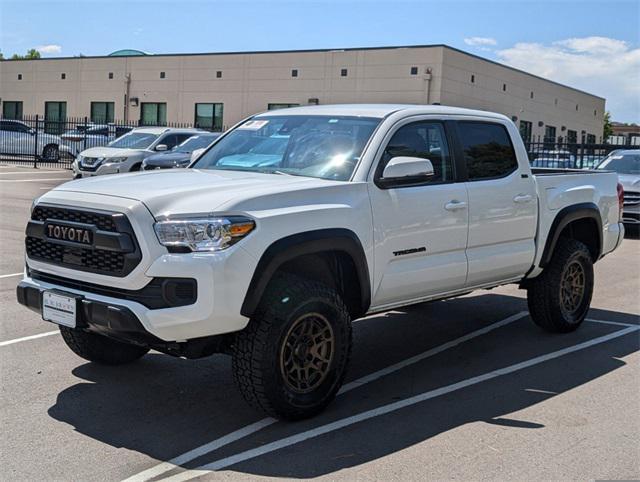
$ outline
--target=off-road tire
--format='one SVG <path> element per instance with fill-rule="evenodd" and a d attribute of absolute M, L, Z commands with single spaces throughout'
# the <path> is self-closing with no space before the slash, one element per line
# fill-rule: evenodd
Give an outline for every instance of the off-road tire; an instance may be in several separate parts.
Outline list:
<path fill-rule="evenodd" d="M 245 329 L 237 335 L 232 347 L 232 362 L 234 379 L 245 400 L 255 408 L 275 418 L 289 420 L 297 420 L 311 417 L 322 411 L 334 398 L 343 382 L 350 359 L 352 342 L 351 320 L 346 307 L 336 291 L 320 283 L 287 274 L 278 274 L 270 283 L 255 314 Z M 292 332 L 301 322 L 317 316 L 325 324 L 334 341 L 331 359 L 322 377 L 317 377 L 317 386 L 304 393 L 296 390 L 286 378 L 285 357 L 286 347 L 292 347 L 284 341 L 291 341 Z"/>
<path fill-rule="evenodd" d="M 527 291 L 528 306 L 532 320 L 539 326 L 548 332 L 559 333 L 567 333 L 576 330 L 584 320 L 589 309 L 593 291 L 594 278 L 592 257 L 587 247 L 581 242 L 568 238 L 560 238 L 557 244 L 551 260 L 542 273 L 531 281 Z M 562 284 L 567 272 L 572 266 L 582 272 L 584 289 L 580 300 L 574 310 L 567 310 L 562 300 Z"/>
<path fill-rule="evenodd" d="M 69 348 L 77 355 L 86 360 L 100 364 L 109 365 L 120 365 L 130 363 L 137 360 L 146 354 L 150 350 L 148 348 L 116 341 L 101 335 L 95 334 L 72 328 L 60 326 L 60 331 L 63 339 Z"/>

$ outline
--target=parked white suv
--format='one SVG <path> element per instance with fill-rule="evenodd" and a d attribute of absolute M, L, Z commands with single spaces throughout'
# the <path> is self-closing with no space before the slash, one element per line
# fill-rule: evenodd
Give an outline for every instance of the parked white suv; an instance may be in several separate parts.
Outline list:
<path fill-rule="evenodd" d="M 61 154 L 69 152 L 68 147 L 62 145 L 61 137 L 39 131 L 37 132 L 26 123 L 16 120 L 0 119 L 0 154 L 33 156 L 35 152 L 40 159 L 47 161 L 58 161 Z"/>
<path fill-rule="evenodd" d="M 84 150 L 78 156 L 72 167 L 75 178 L 90 177 L 99 175 L 139 171 L 145 158 L 155 153 L 169 150 L 194 135 L 206 132 L 198 129 L 184 129 L 161 127 L 146 127 L 134 129 L 103 147 L 95 147 Z"/>
<path fill-rule="evenodd" d="M 68 182 L 46 193 L 35 202 L 26 230 L 26 272 L 17 289 L 18 301 L 59 325 L 65 342 L 77 355 L 94 362 L 116 365 L 134 361 L 153 349 L 178 357 L 194 358 L 230 352 L 235 379 L 247 402 L 275 417 L 297 420 L 318 413 L 331 402 L 343 382 L 351 352 L 351 321 L 368 314 L 516 282 L 527 291 L 532 321 L 551 333 L 576 330 L 588 314 L 594 283 L 593 264 L 622 243 L 621 198 L 615 172 L 531 169 L 517 127 L 504 115 L 443 106 L 347 105 L 302 107 L 259 114 L 225 133 L 187 169 L 147 171 L 109 179 L 97 178 Z"/>

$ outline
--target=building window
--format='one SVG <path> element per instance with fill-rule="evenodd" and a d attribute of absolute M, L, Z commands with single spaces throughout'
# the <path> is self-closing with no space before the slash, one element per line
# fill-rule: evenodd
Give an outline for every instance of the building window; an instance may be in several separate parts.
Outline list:
<path fill-rule="evenodd" d="M 417 75 L 418 73 L 418 67 L 414 66 L 412 68 L 411 66 L 410 74 L 413 75 Z"/>
<path fill-rule="evenodd" d="M 99 124 L 111 123 L 114 122 L 114 102 L 91 102 L 90 107 L 90 114 L 91 122 Z"/>
<path fill-rule="evenodd" d="M 160 74 L 160 78 L 163 79 L 166 77 L 166 73 L 163 71 L 161 71 Z"/>
<path fill-rule="evenodd" d="M 554 105 L 557 106 L 558 104 L 558 99 L 556 99 L 558 98 L 554 99 Z"/>
<path fill-rule="evenodd" d="M 533 99 L 534 97 L 534 93 L 532 90 L 530 93 L 530 99 Z"/>
<path fill-rule="evenodd" d="M 45 122 L 44 129 L 46 133 L 58 135 L 65 131 L 66 123 L 66 102 L 55 101 L 53 102 L 45 102 Z"/>
<path fill-rule="evenodd" d="M 64 80 L 66 79 L 66 73 L 61 73 L 61 79 Z"/>
<path fill-rule="evenodd" d="M 594 110 L 594 116 L 597 116 L 597 110 Z"/>
<path fill-rule="evenodd" d="M 216 131 L 222 131 L 223 125 L 223 103 L 195 103 L 195 119 L 194 121 L 195 127 Z"/>
<path fill-rule="evenodd" d="M 292 77 L 298 77 L 298 70 L 296 69 L 292 69 L 291 74 Z"/>
<path fill-rule="evenodd" d="M 579 106 L 577 103 L 575 109 L 577 111 L 579 110 Z"/>
<path fill-rule="evenodd" d="M 113 72 L 109 72 L 108 74 L 108 78 L 111 79 L 115 78 L 114 77 L 114 76 Z"/>
<path fill-rule="evenodd" d="M 141 112 L 139 124 L 143 126 L 161 126 L 166 125 L 166 103 L 141 103 Z"/>
<path fill-rule="evenodd" d="M 573 130 L 568 130 L 567 133 L 567 141 L 569 144 L 573 144 L 577 143 L 577 131 Z"/>
<path fill-rule="evenodd" d="M 19 120 L 22 119 L 23 111 L 23 101 L 4 101 L 2 108 L 2 117 L 5 119 Z"/>
<path fill-rule="evenodd" d="M 17 78 L 18 80 L 22 80 L 23 77 L 21 73 L 19 73 L 18 75 L 17 73 Z"/>
<path fill-rule="evenodd" d="M 475 75 L 472 74 L 471 77 L 470 81 L 472 82 L 470 83 L 475 83 Z"/>
<path fill-rule="evenodd" d="M 596 136 L 592 134 L 587 134 L 586 139 L 587 143 L 590 144 L 595 144 L 596 142 Z"/>
<path fill-rule="evenodd" d="M 339 74 L 343 77 L 346 77 L 348 74 L 348 69 L 344 68 L 345 69 L 341 69 L 341 73 Z"/>
<path fill-rule="evenodd" d="M 294 103 L 269 103 L 268 106 L 268 110 L 275 110 L 294 107 L 298 107 L 300 104 Z"/>
<path fill-rule="evenodd" d="M 222 71 L 217 71 L 216 74 L 216 78 L 222 78 Z"/>
<path fill-rule="evenodd" d="M 530 142 L 532 137 L 532 122 L 521 120 L 519 124 L 519 126 L 520 134 L 524 142 Z"/>
<path fill-rule="evenodd" d="M 503 84 L 502 87 L 502 91 L 506 91 L 506 84 Z"/>
<path fill-rule="evenodd" d="M 547 149 L 551 149 L 554 147 L 556 139 L 556 126 L 546 125 L 545 128 L 544 141 L 546 150 Z"/>

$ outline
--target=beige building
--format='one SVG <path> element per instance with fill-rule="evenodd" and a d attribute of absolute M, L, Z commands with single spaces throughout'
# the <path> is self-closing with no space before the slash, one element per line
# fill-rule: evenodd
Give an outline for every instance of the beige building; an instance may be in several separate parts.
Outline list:
<path fill-rule="evenodd" d="M 525 136 L 539 136 L 594 139 L 602 135 L 605 99 L 444 45 L 422 46 L 324 50 L 163 55 L 143 55 L 135 51 L 123 51 L 104 57 L 59 58 L 31 60 L 7 60 L 0 62 L 0 95 L 3 117 L 38 114 L 54 119 L 60 116 L 90 117 L 97 122 L 118 120 L 137 121 L 152 124 L 168 122 L 197 123 L 203 127 L 227 128 L 251 113 L 292 105 L 343 103 L 404 103 L 452 105 L 500 112 L 513 119 Z"/>

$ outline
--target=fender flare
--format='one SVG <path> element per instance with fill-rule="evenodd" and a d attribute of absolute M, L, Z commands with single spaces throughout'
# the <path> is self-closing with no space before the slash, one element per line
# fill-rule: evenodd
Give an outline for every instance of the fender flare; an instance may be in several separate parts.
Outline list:
<path fill-rule="evenodd" d="M 300 256 L 331 251 L 338 251 L 346 253 L 354 263 L 360 286 L 360 297 L 361 303 L 360 314 L 366 313 L 369 308 L 371 300 L 371 292 L 368 265 L 362 244 L 357 236 L 353 231 L 342 228 L 331 228 L 304 232 L 288 236 L 274 242 L 265 251 L 258 262 L 241 308 L 241 315 L 251 317 L 254 313 L 270 280 L 276 272 L 283 264 Z"/>
<path fill-rule="evenodd" d="M 554 219 L 549 232 L 539 266 L 543 269 L 550 261 L 559 238 L 564 228 L 572 222 L 582 219 L 592 219 L 596 222 L 598 233 L 598 255 L 594 261 L 600 258 L 603 243 L 602 222 L 600 212 L 596 204 L 588 202 L 568 206 L 560 210 Z"/>

